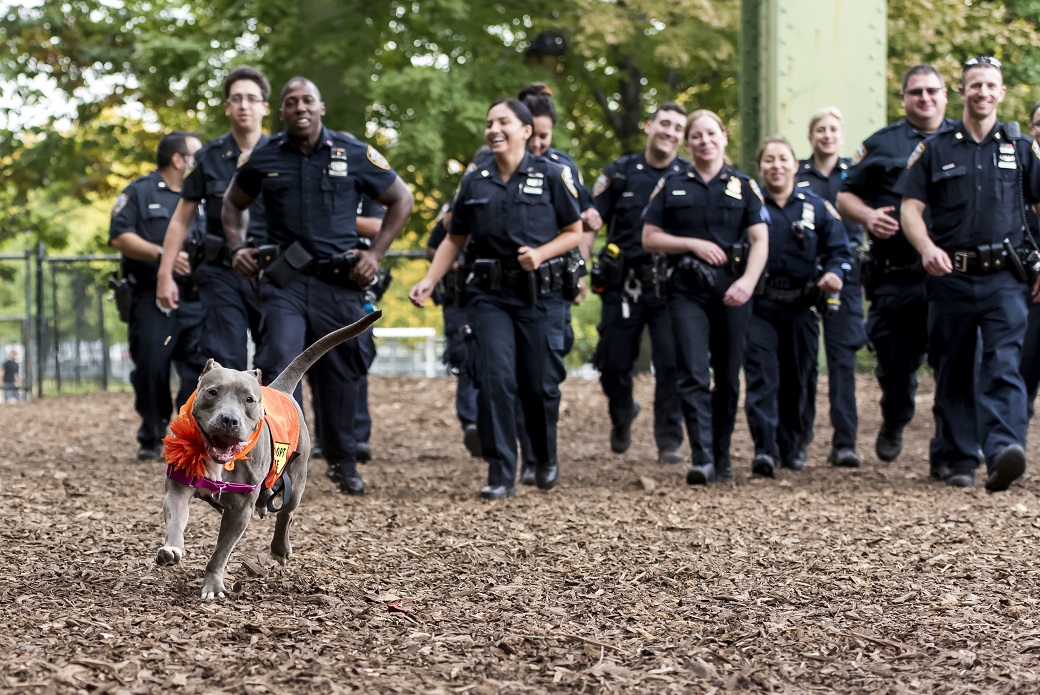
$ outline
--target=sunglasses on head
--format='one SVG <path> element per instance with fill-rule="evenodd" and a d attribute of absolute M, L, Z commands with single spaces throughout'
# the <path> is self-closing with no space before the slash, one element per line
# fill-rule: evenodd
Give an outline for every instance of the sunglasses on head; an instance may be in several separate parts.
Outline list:
<path fill-rule="evenodd" d="M 922 96 L 925 92 L 930 96 L 935 96 L 944 89 L 940 87 L 928 87 L 926 88 L 915 88 L 906 90 L 905 94 L 916 98 Z"/>
<path fill-rule="evenodd" d="M 990 65 L 1002 71 L 1002 63 L 994 57 L 986 56 L 978 56 L 970 58 L 964 62 L 963 67 L 966 69 L 982 65 Z"/>

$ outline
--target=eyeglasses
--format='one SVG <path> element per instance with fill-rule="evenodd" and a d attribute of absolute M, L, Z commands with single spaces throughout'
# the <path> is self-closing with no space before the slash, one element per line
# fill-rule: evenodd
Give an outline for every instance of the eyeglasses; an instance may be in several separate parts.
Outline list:
<path fill-rule="evenodd" d="M 917 88 L 909 89 L 904 92 L 905 94 L 915 98 L 920 98 L 925 92 L 930 96 L 935 96 L 944 89 L 940 87 L 929 87 L 927 88 Z"/>
<path fill-rule="evenodd" d="M 226 103 L 238 105 L 244 102 L 246 102 L 252 105 L 257 105 L 263 103 L 264 99 L 260 96 L 252 94 L 233 94 L 227 98 Z"/>
<path fill-rule="evenodd" d="M 963 67 L 966 69 L 982 65 L 990 65 L 1002 71 L 1002 63 L 994 57 L 986 56 L 979 56 L 970 58 L 964 62 Z"/>

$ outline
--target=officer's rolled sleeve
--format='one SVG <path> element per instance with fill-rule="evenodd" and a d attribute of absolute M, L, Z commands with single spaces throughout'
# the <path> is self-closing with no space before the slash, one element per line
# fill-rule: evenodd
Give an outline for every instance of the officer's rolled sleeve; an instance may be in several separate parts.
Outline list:
<path fill-rule="evenodd" d="M 189 174 L 183 181 L 181 191 L 181 198 L 190 202 L 199 203 L 207 198 L 206 185 L 206 175 L 204 169 L 204 165 L 196 156 L 195 166 Z"/>
<path fill-rule="evenodd" d="M 817 215 L 817 224 L 820 243 L 827 258 L 824 268 L 825 272 L 830 272 L 845 280 L 845 267 L 851 268 L 853 261 L 848 239 L 844 225 L 829 212 L 824 205 L 824 210 Z"/>
<path fill-rule="evenodd" d="M 239 168 L 232 182 L 233 185 L 237 185 L 241 191 L 251 198 L 257 198 L 260 194 L 264 175 L 249 161 Z"/>
<path fill-rule="evenodd" d="M 563 179 L 560 171 L 549 177 L 549 182 L 557 224 L 559 228 L 564 227 L 580 220 L 579 198 L 574 195 Z M 578 186 L 576 180 L 573 185 Z"/>
<path fill-rule="evenodd" d="M 117 203 L 117 211 L 113 214 L 110 224 L 109 241 L 125 233 L 140 233 L 138 228 L 139 214 L 137 199 L 130 187 L 123 191 Z"/>
<path fill-rule="evenodd" d="M 617 197 L 615 192 L 615 188 L 612 183 L 617 173 L 617 162 L 609 164 L 600 177 L 606 180 L 606 187 L 597 195 L 593 199 L 593 203 L 604 220 L 608 220 L 612 216 Z"/>
<path fill-rule="evenodd" d="M 642 215 L 644 223 L 651 224 L 664 229 L 664 201 L 667 188 L 663 179 L 656 188 Z"/>
<path fill-rule="evenodd" d="M 924 149 L 921 155 L 903 171 L 896 185 L 894 192 L 902 197 L 915 199 L 928 203 L 928 190 L 930 163 L 928 159 L 928 150 Z M 923 143 L 918 148 L 925 147 Z"/>

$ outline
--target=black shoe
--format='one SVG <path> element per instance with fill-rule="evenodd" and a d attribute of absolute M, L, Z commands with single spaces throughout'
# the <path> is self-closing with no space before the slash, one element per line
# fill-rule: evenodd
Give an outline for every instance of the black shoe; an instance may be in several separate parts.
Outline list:
<path fill-rule="evenodd" d="M 681 463 L 683 460 L 683 456 L 681 452 L 678 448 L 673 449 L 663 449 L 659 451 L 658 459 L 658 463 L 664 465 L 669 465 Z"/>
<path fill-rule="evenodd" d="M 478 458 L 482 456 L 482 450 L 478 431 L 475 423 L 466 423 L 464 426 L 464 444 L 471 456 Z"/>
<path fill-rule="evenodd" d="M 710 463 L 702 465 L 692 465 L 688 470 L 686 476 L 686 482 L 690 485 L 708 485 L 715 481 L 715 465 Z"/>
<path fill-rule="evenodd" d="M 355 472 L 343 474 L 338 481 L 339 492 L 353 496 L 363 496 L 365 493 L 365 485 L 360 475 Z"/>
<path fill-rule="evenodd" d="M 951 473 L 944 481 L 947 486 L 959 488 L 969 488 L 974 486 L 975 482 L 975 476 L 973 472 L 960 472 L 956 473 Z"/>
<path fill-rule="evenodd" d="M 831 466 L 838 467 L 857 468 L 861 466 L 861 460 L 853 448 L 833 448 L 828 458 L 828 462 Z"/>
<path fill-rule="evenodd" d="M 363 464 L 371 461 L 372 457 L 370 448 L 368 442 L 358 442 L 356 446 L 356 461 Z"/>
<path fill-rule="evenodd" d="M 626 452 L 630 448 L 631 442 L 631 425 L 640 412 L 640 407 L 638 403 L 634 403 L 632 419 L 626 424 L 612 427 L 610 438 L 610 445 L 613 452 L 618 454 Z"/>
<path fill-rule="evenodd" d="M 795 471 L 800 471 L 804 468 L 807 458 L 807 453 L 803 448 L 794 454 L 782 460 L 781 465 L 783 467 Z"/>
<path fill-rule="evenodd" d="M 342 477 L 338 468 L 334 466 L 328 465 L 325 471 L 325 477 L 333 483 L 338 485 L 342 479 Z"/>
<path fill-rule="evenodd" d="M 479 495 L 481 498 L 494 500 L 515 497 L 515 487 L 499 486 L 492 486 L 488 485 L 480 490 Z"/>
<path fill-rule="evenodd" d="M 522 485 L 533 486 L 537 484 L 535 467 L 524 462 L 521 467 L 520 478 Z"/>
<path fill-rule="evenodd" d="M 540 462 L 537 466 L 535 473 L 537 487 L 544 491 L 550 490 L 558 484 L 559 470 L 559 466 L 558 461 L 550 461 L 543 463 Z"/>
<path fill-rule="evenodd" d="M 1023 448 L 1018 445 L 1010 445 L 999 452 L 995 457 L 985 484 L 985 488 L 989 493 L 1007 490 L 1011 483 L 1022 475 L 1026 468 L 1026 457 Z"/>
<path fill-rule="evenodd" d="M 325 459 L 324 455 L 323 450 L 320 443 L 313 443 L 312 446 L 310 456 L 311 459 Z"/>
<path fill-rule="evenodd" d="M 734 476 L 731 464 L 728 460 L 725 464 L 717 463 L 714 466 L 714 483 L 728 483 L 733 482 Z"/>
<path fill-rule="evenodd" d="M 774 459 L 770 456 L 766 454 L 757 454 L 752 461 L 752 471 L 753 475 L 772 478 L 776 478 L 776 464 Z"/>
<path fill-rule="evenodd" d="M 163 457 L 163 446 L 161 445 L 149 446 L 141 445 L 138 450 L 136 456 L 138 461 L 147 461 L 158 460 Z"/>
<path fill-rule="evenodd" d="M 884 424 L 878 434 L 876 442 L 876 454 L 879 459 L 886 462 L 892 462 L 899 456 L 902 450 L 902 427 L 892 428 Z"/>
<path fill-rule="evenodd" d="M 949 478 L 952 473 L 952 471 L 948 465 L 944 464 L 937 465 L 930 465 L 929 480 L 933 482 L 944 482 Z"/>

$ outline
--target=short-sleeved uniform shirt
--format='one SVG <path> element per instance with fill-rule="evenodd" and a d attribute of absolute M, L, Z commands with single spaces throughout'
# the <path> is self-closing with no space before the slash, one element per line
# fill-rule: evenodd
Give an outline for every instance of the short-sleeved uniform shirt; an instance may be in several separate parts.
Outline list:
<path fill-rule="evenodd" d="M 928 233 L 935 244 L 946 251 L 969 250 L 982 245 L 1000 244 L 1006 237 L 1016 248 L 1024 242 L 1023 194 L 1025 203 L 1032 204 L 1040 200 L 1040 146 L 1023 139 L 1010 140 L 998 121 L 981 142 L 975 142 L 959 119 L 952 129 L 935 135 L 917 146 L 907 163 L 906 170 L 896 189 L 903 197 L 921 200 L 930 208 L 932 223 Z"/>
<path fill-rule="evenodd" d="M 799 162 L 799 168 L 796 174 L 796 190 L 803 191 L 807 189 L 829 202 L 832 206 L 836 204 L 837 194 L 841 191 L 851 163 L 851 158 L 841 158 L 828 176 L 825 176 L 814 167 L 811 158 Z M 849 241 L 853 248 L 858 248 L 863 245 L 864 233 L 862 226 L 843 219 L 842 223 Z"/>
<path fill-rule="evenodd" d="M 228 133 L 205 144 L 194 156 L 193 165 L 183 183 L 181 196 L 184 200 L 198 204 L 203 204 L 206 223 L 206 233 L 224 237 L 221 213 L 223 196 L 239 165 L 246 158 L 232 135 Z M 266 239 L 266 226 L 262 202 L 258 201 L 250 209 L 249 227 L 247 236 L 258 244 Z M 268 142 L 269 136 L 262 134 L 254 149 L 262 147 Z"/>
<path fill-rule="evenodd" d="M 671 235 L 710 240 L 726 250 L 735 244 L 747 242 L 746 229 L 754 224 L 768 222 L 768 214 L 763 206 L 762 195 L 756 183 L 731 167 L 725 166 L 715 178 L 707 182 L 691 167 L 679 172 L 671 172 L 659 181 L 644 214 L 644 222 L 658 226 Z"/>
<path fill-rule="evenodd" d="M 486 258 L 514 261 L 521 246 L 535 247 L 543 245 L 559 235 L 559 229 L 580 220 L 578 190 L 569 169 L 527 153 L 508 182 L 502 182 L 494 160 L 468 173 L 461 182 L 450 233 L 470 236 L 467 253 L 471 259 Z"/>
<path fill-rule="evenodd" d="M 769 219 L 769 252 L 767 270 L 770 274 L 805 279 L 815 279 L 817 258 L 821 262 L 824 272 L 831 272 L 843 279 L 851 266 L 852 257 L 847 237 L 839 215 L 832 204 L 810 190 L 795 190 L 782 207 L 766 192 L 765 201 Z M 795 228 L 795 223 L 799 223 L 801 238 Z"/>
<path fill-rule="evenodd" d="M 343 134 L 323 128 L 316 146 L 309 154 L 303 154 L 284 132 L 273 136 L 265 146 L 256 149 L 236 173 L 235 182 L 249 196 L 262 197 L 267 217 L 268 241 L 285 246 L 297 241 L 317 259 L 344 253 L 358 246 L 356 219 L 362 193 L 376 199 L 393 185 L 397 175 L 383 156 L 371 146 Z"/>
<path fill-rule="evenodd" d="M 113 209 L 109 233 L 109 241 L 125 233 L 135 233 L 147 241 L 161 246 L 169 223 L 181 194 L 170 189 L 157 170 L 156 171 L 134 180 L 120 195 Z M 135 279 L 138 289 L 155 289 L 159 262 L 139 261 L 122 256 L 123 276 Z M 197 215 L 188 236 L 198 232 L 202 219 Z"/>
<path fill-rule="evenodd" d="M 879 130 L 867 138 L 858 148 L 846 175 L 842 190 L 853 193 L 873 208 L 895 206 L 893 216 L 898 222 L 900 215 L 901 195 L 894 190 L 910 155 L 918 144 L 930 135 L 917 129 L 904 118 Z M 871 238 L 872 251 L 876 258 L 887 260 L 899 265 L 917 262 L 920 258 L 903 233 L 899 233 L 887 239 Z M 936 132 L 944 132 L 953 128 L 953 119 L 945 119 Z M 929 218 L 925 220 L 930 225 Z"/>
<path fill-rule="evenodd" d="M 626 262 L 637 264 L 647 262 L 652 258 L 642 247 L 643 212 L 657 183 L 668 173 L 680 173 L 686 171 L 690 163 L 678 156 L 663 168 L 656 168 L 649 165 L 643 152 L 623 156 L 609 165 L 597 179 L 593 187 L 593 199 L 599 212 L 607 225 L 607 243 L 617 244 Z"/>

